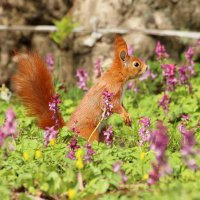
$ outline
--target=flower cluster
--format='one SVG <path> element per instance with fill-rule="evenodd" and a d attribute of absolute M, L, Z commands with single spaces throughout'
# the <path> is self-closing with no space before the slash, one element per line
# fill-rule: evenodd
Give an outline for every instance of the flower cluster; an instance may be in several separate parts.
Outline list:
<path fill-rule="evenodd" d="M 190 82 L 190 80 L 189 80 L 192 75 L 192 73 L 191 66 L 190 66 L 183 65 L 178 68 L 179 81 L 180 85 L 185 85 L 185 83 L 188 87 L 191 94 L 192 92 L 192 86 Z"/>
<path fill-rule="evenodd" d="M 126 176 L 125 171 L 121 169 L 121 163 L 118 161 L 116 161 L 113 166 L 113 171 L 121 176 L 121 179 L 122 183 L 126 183 L 128 181 L 128 177 Z"/>
<path fill-rule="evenodd" d="M 169 55 L 166 51 L 165 46 L 160 43 L 160 41 L 157 42 L 157 43 L 154 51 L 158 60 L 166 58 L 170 57 L 169 56 Z"/>
<path fill-rule="evenodd" d="M 91 144 L 87 143 L 85 146 L 86 151 L 86 155 L 84 157 L 86 162 L 90 162 L 92 158 L 92 157 L 95 153 L 95 152 L 92 148 Z"/>
<path fill-rule="evenodd" d="M 148 70 L 138 79 L 141 81 L 142 81 L 146 80 L 150 78 L 152 80 L 154 80 L 156 78 L 157 74 L 154 74 L 150 69 L 146 69 Z"/>
<path fill-rule="evenodd" d="M 165 113 L 167 113 L 169 110 L 170 98 L 167 93 L 164 93 L 164 94 L 161 99 L 160 99 L 158 103 L 160 107 L 162 107 Z"/>
<path fill-rule="evenodd" d="M 6 119 L 3 127 L 0 127 L 0 146 L 2 146 L 4 142 L 4 140 L 8 137 L 16 138 L 16 130 L 17 124 L 15 120 L 15 114 L 14 112 L 11 108 L 7 110 L 6 115 Z"/>
<path fill-rule="evenodd" d="M 60 95 L 59 94 L 55 94 L 52 98 L 52 100 L 53 101 L 49 102 L 49 110 L 53 111 L 52 119 L 55 121 L 55 128 L 59 127 L 59 106 L 58 106 L 61 102 L 60 98 L 59 100 Z"/>
<path fill-rule="evenodd" d="M 157 130 L 153 131 L 152 134 L 151 140 L 151 144 L 150 148 L 155 152 L 156 159 L 156 163 L 152 163 L 152 167 L 153 169 L 149 174 L 148 184 L 151 185 L 155 184 L 159 179 L 159 178 L 165 174 L 169 174 L 171 171 L 171 169 L 167 161 L 167 158 L 165 152 L 166 152 L 169 140 L 167 133 L 167 129 L 160 120 L 157 123 Z"/>
<path fill-rule="evenodd" d="M 49 70 L 49 71 L 53 72 L 54 68 L 55 60 L 52 54 L 50 54 L 50 53 L 46 55 L 45 60 L 46 63 Z"/>
<path fill-rule="evenodd" d="M 103 131 L 104 139 L 104 140 L 106 144 L 107 145 L 111 145 L 113 141 L 113 132 L 111 124 L 107 129 Z"/>
<path fill-rule="evenodd" d="M 53 144 L 57 135 L 59 131 L 54 128 L 56 127 L 53 126 L 51 127 L 46 127 L 45 131 L 44 132 L 44 144 L 45 148 L 49 143 L 52 143 Z"/>
<path fill-rule="evenodd" d="M 176 83 L 177 83 L 176 72 L 176 65 L 174 64 L 164 64 L 162 65 L 163 73 L 163 77 L 165 78 L 167 87 L 167 90 L 172 91 L 174 91 Z"/>
<path fill-rule="evenodd" d="M 70 151 L 68 155 L 66 156 L 72 160 L 76 159 L 75 152 L 76 150 L 80 148 L 80 145 L 79 147 L 77 137 L 80 132 L 79 131 L 76 126 L 78 122 L 76 121 L 75 120 L 74 125 L 71 129 L 74 133 L 74 135 L 69 144 L 69 145 L 66 147 L 70 149 Z"/>
<path fill-rule="evenodd" d="M 111 102 L 113 95 L 113 93 L 109 92 L 106 90 L 102 93 L 103 99 L 104 100 L 103 103 L 104 108 L 103 106 L 103 112 L 102 116 L 105 120 L 106 119 L 113 113 L 112 109 L 113 111 L 113 106 Z"/>
<path fill-rule="evenodd" d="M 185 55 L 186 59 L 189 64 L 189 65 L 194 66 L 193 55 L 194 57 L 195 52 L 193 47 L 189 47 L 185 53 Z"/>
<path fill-rule="evenodd" d="M 198 167 L 195 160 L 196 155 L 198 155 L 198 151 L 199 150 L 195 149 L 196 141 L 194 135 L 194 131 L 190 130 L 189 131 L 186 127 L 186 121 L 190 118 L 184 115 L 180 125 L 179 124 L 178 129 L 182 136 L 181 148 L 181 152 L 182 158 L 187 167 L 193 170 L 199 169 L 198 168 Z"/>
<path fill-rule="evenodd" d="M 140 131 L 139 129 L 139 134 L 140 138 L 139 145 L 142 146 L 145 144 L 143 143 L 149 142 L 151 137 L 150 123 L 150 119 L 148 117 L 144 117 L 144 116 L 140 118 L 139 123 L 141 126 Z"/>
<path fill-rule="evenodd" d="M 82 89 L 82 90 L 86 91 L 88 90 L 87 83 L 88 74 L 85 69 L 81 68 L 79 68 L 79 70 L 78 68 L 76 72 L 76 76 L 78 79 L 77 84 L 78 88 Z"/>
<path fill-rule="evenodd" d="M 128 54 L 129 56 L 133 56 L 134 50 L 132 45 L 128 45 Z"/>
<path fill-rule="evenodd" d="M 95 78 L 97 78 L 101 77 L 102 71 L 103 71 L 102 68 L 101 63 L 101 59 L 96 59 L 94 66 L 94 70 Z"/>

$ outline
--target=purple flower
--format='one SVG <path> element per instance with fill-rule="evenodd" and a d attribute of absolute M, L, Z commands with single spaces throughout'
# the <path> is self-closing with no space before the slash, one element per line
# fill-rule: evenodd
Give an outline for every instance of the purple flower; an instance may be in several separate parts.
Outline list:
<path fill-rule="evenodd" d="M 78 87 L 79 88 L 85 91 L 89 90 L 88 89 L 86 82 L 87 82 L 88 74 L 85 69 L 81 68 L 79 68 L 78 70 L 77 68 L 76 75 L 76 76 L 78 79 L 77 83 Z"/>
<path fill-rule="evenodd" d="M 158 103 L 160 107 L 162 107 L 165 113 L 167 113 L 169 110 L 170 98 L 167 93 L 164 93 L 164 94 L 161 99 L 160 99 Z"/>
<path fill-rule="evenodd" d="M 148 117 L 144 117 L 144 116 L 140 118 L 139 123 L 141 126 L 140 130 L 139 131 L 140 140 L 139 143 L 140 146 L 144 145 L 144 143 L 149 142 L 149 141 L 151 137 L 150 124 L 150 119 Z"/>
<path fill-rule="evenodd" d="M 162 59 L 167 58 L 169 57 L 168 53 L 166 51 L 165 46 L 160 43 L 160 41 L 157 42 L 157 43 L 154 51 L 158 60 Z"/>
<path fill-rule="evenodd" d="M 106 90 L 102 93 L 103 99 L 103 112 L 102 116 L 105 120 L 106 119 L 113 113 L 113 106 L 111 102 L 112 98 L 114 94 L 109 92 Z"/>
<path fill-rule="evenodd" d="M 121 169 L 121 163 L 118 161 L 116 161 L 113 166 L 113 171 L 121 176 L 121 180 L 124 184 L 125 183 L 128 181 L 128 177 L 126 176 L 125 171 Z"/>
<path fill-rule="evenodd" d="M 171 169 L 167 161 L 167 157 L 165 153 L 166 152 L 169 141 L 169 139 L 167 133 L 167 129 L 160 120 L 157 123 L 157 130 L 153 131 L 152 134 L 151 140 L 151 144 L 150 148 L 155 152 L 156 159 L 156 163 L 152 163 L 153 170 L 149 173 L 149 177 L 148 182 L 149 185 L 155 184 L 159 179 L 159 178 L 165 174 L 169 174 L 171 171 Z"/>
<path fill-rule="evenodd" d="M 132 45 L 128 45 L 128 54 L 129 56 L 133 56 L 134 50 L 133 51 L 133 46 Z"/>
<path fill-rule="evenodd" d="M 7 110 L 6 115 L 6 119 L 4 125 L 1 129 L 2 133 L 3 132 L 5 136 L 5 138 L 9 136 L 16 137 L 16 130 L 17 124 L 15 120 L 16 116 L 15 118 L 15 114 L 13 110 L 11 109 L 13 108 L 11 108 Z"/>
<path fill-rule="evenodd" d="M 157 75 L 150 71 L 152 70 L 148 69 L 139 79 L 141 81 L 146 80 L 150 78 L 153 80 L 155 79 Z"/>
<path fill-rule="evenodd" d="M 96 78 L 102 77 L 101 76 L 103 70 L 102 69 L 101 63 L 101 59 L 96 59 L 94 66 L 95 79 Z"/>
<path fill-rule="evenodd" d="M 195 52 L 193 47 L 189 47 L 185 53 L 185 56 L 188 63 L 192 66 L 194 65 L 194 61 L 192 60 L 195 53 Z"/>
<path fill-rule="evenodd" d="M 178 68 L 179 81 L 180 85 L 187 85 L 189 89 L 190 93 L 192 93 L 192 86 L 189 80 L 192 75 L 192 73 L 191 66 L 189 66 L 183 65 Z"/>
<path fill-rule="evenodd" d="M 187 167 L 193 170 L 196 170 L 198 167 L 195 160 L 196 155 L 198 155 L 198 152 L 199 150 L 195 148 L 196 143 L 197 143 L 195 138 L 194 135 L 194 131 L 190 130 L 189 131 L 186 127 L 186 120 L 189 120 L 183 118 L 181 123 L 178 127 L 178 129 L 182 136 L 181 148 L 180 153 L 181 151 L 182 158 Z"/>
<path fill-rule="evenodd" d="M 74 125 L 71 129 L 74 133 L 74 135 L 69 144 L 69 145 L 66 147 L 70 149 L 70 151 L 68 155 L 66 157 L 71 159 L 72 160 L 76 159 L 75 152 L 76 150 L 80 148 L 80 145 L 79 147 L 77 137 L 80 132 L 77 128 L 76 126 L 78 122 L 79 121 L 75 121 L 74 124 Z"/>
<path fill-rule="evenodd" d="M 53 72 L 54 68 L 55 61 L 53 55 L 50 53 L 46 55 L 45 60 L 46 63 L 49 70 L 49 71 Z"/>
<path fill-rule="evenodd" d="M 174 64 L 164 64 L 161 66 L 163 69 L 163 77 L 165 78 L 167 87 L 167 90 L 173 91 L 175 88 L 176 82 L 177 84 L 176 71 L 176 65 Z"/>
<path fill-rule="evenodd" d="M 61 95 L 57 94 L 52 97 L 52 100 L 53 101 L 49 102 L 49 110 L 53 111 L 52 119 L 55 120 L 55 126 L 56 128 L 59 127 L 59 106 L 57 106 L 61 103 L 61 99 L 60 101 L 59 96 Z"/>
<path fill-rule="evenodd" d="M 85 146 L 86 151 L 85 160 L 86 162 L 90 162 L 92 157 L 95 153 L 95 152 L 92 148 L 91 144 L 87 143 Z"/>
<path fill-rule="evenodd" d="M 108 146 L 112 144 L 113 140 L 113 132 L 111 124 L 106 131 L 105 129 L 103 132 L 104 138 L 104 142 L 105 140 L 106 145 L 108 145 Z"/>
<path fill-rule="evenodd" d="M 46 147 L 49 143 L 50 141 L 55 139 L 59 131 L 54 129 L 56 128 L 53 126 L 51 127 L 46 127 L 45 131 L 44 132 L 44 146 Z"/>

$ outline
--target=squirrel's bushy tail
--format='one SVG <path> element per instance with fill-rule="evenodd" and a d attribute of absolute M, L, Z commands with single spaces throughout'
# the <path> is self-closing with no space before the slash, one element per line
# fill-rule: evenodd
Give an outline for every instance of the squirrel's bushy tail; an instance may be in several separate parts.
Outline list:
<path fill-rule="evenodd" d="M 18 63 L 18 69 L 16 74 L 12 77 L 12 81 L 13 87 L 16 93 L 21 99 L 25 105 L 27 109 L 29 115 L 35 117 L 37 121 L 38 127 L 45 129 L 46 127 L 50 127 L 55 125 L 55 120 L 52 119 L 53 111 L 49 111 L 49 104 L 52 100 L 52 98 L 55 94 L 55 91 L 53 83 L 51 74 L 43 60 L 35 53 L 31 53 L 27 54 L 17 54 L 16 56 Z M 60 113 L 58 115 L 59 126 L 58 128 L 63 126 L 64 122 L 62 117 Z"/>

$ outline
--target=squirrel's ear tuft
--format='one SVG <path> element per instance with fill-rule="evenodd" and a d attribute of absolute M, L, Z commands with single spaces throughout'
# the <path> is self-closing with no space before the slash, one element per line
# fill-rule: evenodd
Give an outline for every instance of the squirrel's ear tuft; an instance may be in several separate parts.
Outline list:
<path fill-rule="evenodd" d="M 124 61 L 128 53 L 128 50 L 127 45 L 125 41 L 122 37 L 117 34 L 115 36 L 115 52 L 116 56 L 123 60 Z"/>

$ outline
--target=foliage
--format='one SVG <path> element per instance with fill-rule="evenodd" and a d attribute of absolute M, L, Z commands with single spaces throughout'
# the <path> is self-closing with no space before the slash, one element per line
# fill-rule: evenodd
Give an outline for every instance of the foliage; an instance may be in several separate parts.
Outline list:
<path fill-rule="evenodd" d="M 61 44 L 64 40 L 73 30 L 77 25 L 76 23 L 73 23 L 69 17 L 65 17 L 63 18 L 59 21 L 55 20 L 54 23 L 57 29 L 57 31 L 52 33 L 51 36 L 51 37 L 55 43 L 56 42 L 57 44 Z"/>
<path fill-rule="evenodd" d="M 18 135 L 16 139 L 11 141 L 6 141 L 8 144 L 12 142 L 14 149 L 0 149 L 0 191 L 2 199 L 10 199 L 11 196 L 21 199 L 29 199 L 34 196 L 40 196 L 49 199 L 86 199 L 113 200 L 118 199 L 122 200 L 133 199 L 198 199 L 200 195 L 200 170 L 189 170 L 181 158 L 180 150 L 181 146 L 181 135 L 177 128 L 181 123 L 181 114 L 185 114 L 190 115 L 187 125 L 187 129 L 193 129 L 197 144 L 195 148 L 199 149 L 200 139 L 199 114 L 200 108 L 200 90 L 199 86 L 200 78 L 199 69 L 200 65 L 196 63 L 196 74 L 190 79 L 193 89 L 192 95 L 185 85 L 178 85 L 175 90 L 169 93 L 171 101 L 169 105 L 169 110 L 166 114 L 162 108 L 158 106 L 158 102 L 164 93 L 165 86 L 163 82 L 162 69 L 158 61 L 148 61 L 152 71 L 158 75 L 153 82 L 150 78 L 138 84 L 138 93 L 128 90 L 125 95 L 123 104 L 130 114 L 133 121 L 132 128 L 125 126 L 120 116 L 114 113 L 106 122 L 112 126 L 114 134 L 112 145 L 94 142 L 91 147 L 95 153 L 91 158 L 90 163 L 83 159 L 87 152 L 86 146 L 88 142 L 80 137 L 76 138 L 81 150 L 81 154 L 76 155 L 77 159 L 72 160 L 67 157 L 70 151 L 69 145 L 74 133 L 65 127 L 60 131 L 55 141 L 48 144 L 46 148 L 44 145 L 44 131 L 40 130 L 35 124 L 34 119 L 26 117 L 24 109 L 16 97 L 12 97 L 9 104 L 0 99 L 0 127 L 4 122 L 4 115 L 7 109 L 12 107 L 15 112 L 18 125 Z M 147 182 L 149 173 L 152 168 L 151 164 L 155 161 L 155 156 L 148 142 L 140 145 L 139 131 L 141 127 L 140 121 L 143 116 L 147 117 L 152 121 L 148 128 L 155 131 L 157 120 L 162 120 L 167 129 L 169 140 L 169 144 L 166 153 L 168 158 L 168 162 L 172 170 L 171 174 L 161 177 L 158 183 L 152 186 L 148 186 Z M 60 89 L 56 90 L 61 94 L 62 104 L 60 108 L 66 121 L 82 97 L 84 92 L 76 87 L 67 90 L 67 93 Z M 118 174 L 113 168 L 117 163 L 120 163 L 121 170 Z M 121 174 L 124 172 L 128 179 L 125 183 Z M 80 190 L 80 173 L 82 177 L 83 189 Z M 200 165 L 199 157 L 196 164 Z"/>

